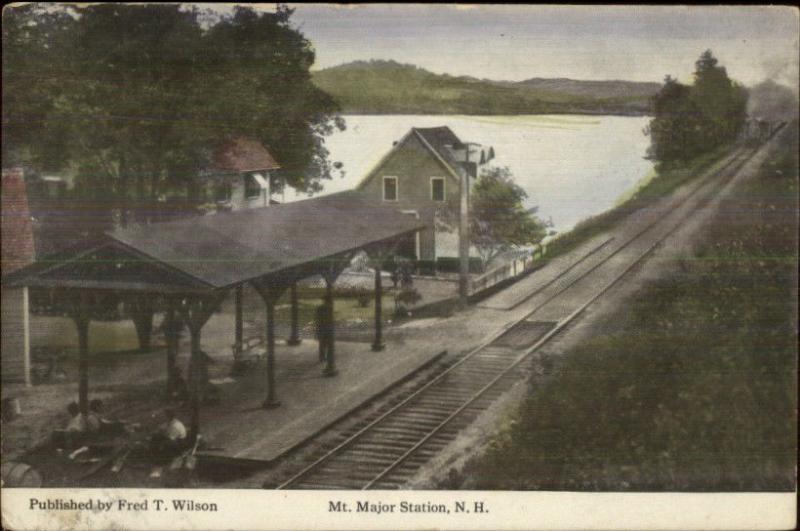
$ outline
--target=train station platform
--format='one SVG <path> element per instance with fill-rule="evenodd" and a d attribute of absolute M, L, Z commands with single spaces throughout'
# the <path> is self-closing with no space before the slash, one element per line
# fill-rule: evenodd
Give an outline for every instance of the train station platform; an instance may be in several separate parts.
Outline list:
<path fill-rule="evenodd" d="M 268 463 L 301 444 L 369 400 L 438 358 L 443 352 L 419 343 L 389 344 L 382 352 L 372 352 L 369 343 L 337 342 L 336 351 L 338 374 L 333 377 L 322 376 L 323 364 L 318 361 L 317 341 L 305 340 L 299 346 L 277 345 L 277 394 L 282 406 L 272 409 L 263 409 L 261 405 L 265 397 L 265 372 L 263 366 L 257 365 L 245 376 L 234 378 L 224 376 L 213 378 L 220 393 L 220 404 L 201 407 L 200 431 L 210 450 L 198 453 L 200 457 Z"/>

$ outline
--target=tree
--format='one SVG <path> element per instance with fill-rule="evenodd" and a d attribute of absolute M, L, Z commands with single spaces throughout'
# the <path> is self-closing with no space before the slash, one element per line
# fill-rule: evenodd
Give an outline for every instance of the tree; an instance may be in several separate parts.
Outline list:
<path fill-rule="evenodd" d="M 485 268 L 499 253 L 509 250 L 515 246 L 538 244 L 546 234 L 546 225 L 522 205 L 527 196 L 526 191 L 516 184 L 508 168 L 491 168 L 484 171 L 471 190 L 469 213 L 470 244 L 478 251 Z M 442 217 L 445 225 L 451 228 L 456 226 L 458 218 L 457 207 L 449 207 Z"/>
<path fill-rule="evenodd" d="M 663 162 L 686 161 L 697 155 L 699 146 L 696 138 L 700 129 L 701 114 L 695 103 L 690 99 L 690 87 L 680 83 L 668 75 L 661 90 L 653 99 L 653 110 L 656 118 L 651 121 L 648 131 L 651 137 L 651 145 L 648 151 L 648 157 L 657 161 Z"/>
<path fill-rule="evenodd" d="M 653 98 L 654 117 L 646 131 L 651 137 L 651 145 L 647 155 L 661 166 L 676 163 L 684 163 L 690 159 L 734 141 L 743 127 L 746 116 L 747 94 L 743 87 L 729 79 L 726 69 L 719 65 L 711 50 L 706 50 L 697 61 L 693 84 L 686 86 L 667 75 L 662 90 Z"/>
<path fill-rule="evenodd" d="M 744 124 L 746 117 L 747 94 L 745 89 L 730 79 L 725 68 L 718 65 L 718 61 L 713 55 L 711 50 L 707 50 L 701 56 L 696 63 L 693 85 L 690 96 L 702 113 L 704 134 L 699 140 L 705 144 L 703 151 L 709 150 L 721 145 L 735 140 Z"/>
<path fill-rule="evenodd" d="M 318 190 L 319 180 L 332 177 L 322 137 L 344 126 L 333 99 L 312 84 L 309 69 L 315 59 L 312 45 L 291 23 L 292 10 L 280 5 L 273 14 L 237 6 L 231 14 L 211 18 L 179 4 L 97 4 L 80 7 L 47 7 L 31 4 L 8 10 L 3 29 L 3 152 L 40 167 L 76 170 L 79 194 L 110 206 L 130 205 L 134 201 L 153 201 L 157 196 L 185 189 L 190 196 L 196 193 L 200 171 L 208 166 L 213 150 L 231 137 L 246 136 L 262 141 L 282 164 L 288 183 L 304 190 Z"/>
<path fill-rule="evenodd" d="M 63 240 L 85 237 L 110 228 L 118 211 L 123 226 L 131 216 L 149 220 L 158 196 L 184 193 L 189 200 L 198 195 L 201 171 L 209 166 L 214 149 L 233 137 L 246 136 L 263 142 L 281 163 L 288 183 L 302 190 L 314 191 L 320 187 L 319 180 L 332 177 L 322 137 L 344 126 L 332 98 L 312 84 L 309 70 L 315 58 L 311 43 L 291 25 L 292 10 L 280 5 L 274 13 L 258 13 L 250 8 L 236 7 L 231 15 L 203 19 L 199 10 L 178 4 L 95 4 L 68 6 L 29 4 L 6 9 L 3 23 L 3 159 L 51 171 L 70 170 L 76 174 L 76 190 L 62 208 L 64 223 L 55 223 L 73 229 Z M 134 304 L 134 316 L 142 347 L 148 346 L 153 307 Z"/>

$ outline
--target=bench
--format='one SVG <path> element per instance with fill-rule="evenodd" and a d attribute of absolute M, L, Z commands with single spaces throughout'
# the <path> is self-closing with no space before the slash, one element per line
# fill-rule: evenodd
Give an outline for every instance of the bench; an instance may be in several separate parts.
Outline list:
<path fill-rule="evenodd" d="M 264 335 L 258 335 L 243 340 L 242 344 L 234 343 L 231 347 L 234 360 L 232 373 L 236 374 L 254 366 L 266 355 L 266 341 Z"/>

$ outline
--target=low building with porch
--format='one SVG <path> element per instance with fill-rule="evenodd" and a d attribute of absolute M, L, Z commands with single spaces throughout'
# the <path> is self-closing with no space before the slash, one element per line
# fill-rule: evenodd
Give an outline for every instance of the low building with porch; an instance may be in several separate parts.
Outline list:
<path fill-rule="evenodd" d="M 441 217 L 446 208 L 458 213 L 461 188 L 461 183 L 468 179 L 472 185 L 482 169 L 494 156 L 494 150 L 490 147 L 461 141 L 448 126 L 428 128 L 412 128 L 363 178 L 356 189 L 377 203 L 391 205 L 404 214 L 419 219 L 426 227 L 412 240 L 407 241 L 401 250 L 406 255 L 422 261 L 434 262 L 437 258 L 458 256 L 458 235 L 454 230 L 444 230 Z"/>
<path fill-rule="evenodd" d="M 201 177 L 207 188 L 206 193 L 212 200 L 215 208 L 210 211 L 234 211 L 243 209 L 264 207 L 274 204 L 272 197 L 276 179 L 276 173 L 281 167 L 264 145 L 253 139 L 238 137 L 224 143 L 214 152 L 211 167 L 204 171 Z"/>

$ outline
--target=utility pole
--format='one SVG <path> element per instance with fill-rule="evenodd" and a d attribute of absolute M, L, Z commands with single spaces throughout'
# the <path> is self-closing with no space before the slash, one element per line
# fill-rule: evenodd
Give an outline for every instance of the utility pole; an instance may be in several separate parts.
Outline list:
<path fill-rule="evenodd" d="M 469 173 L 469 163 L 470 147 L 469 143 L 465 143 L 466 151 L 466 162 L 461 180 L 459 219 L 459 298 L 460 304 L 464 307 L 468 304 L 469 286 L 469 218 L 468 214 L 469 204 L 469 190 L 470 186 Z"/>

